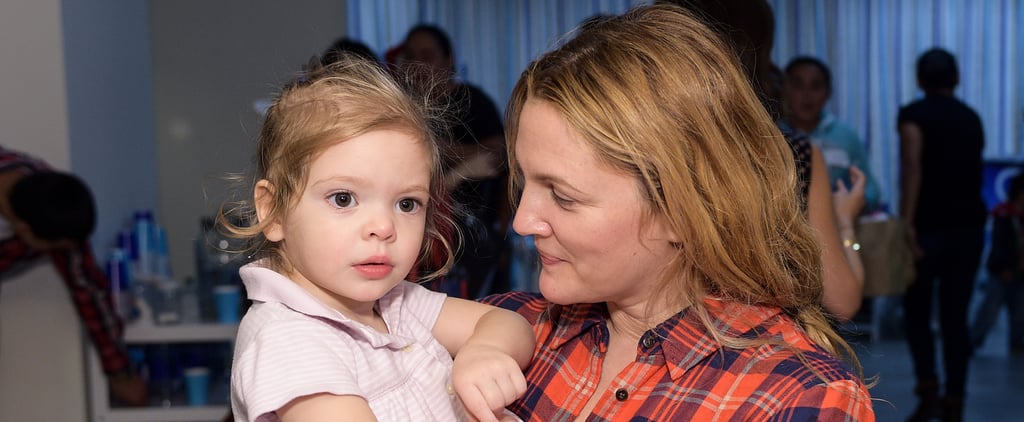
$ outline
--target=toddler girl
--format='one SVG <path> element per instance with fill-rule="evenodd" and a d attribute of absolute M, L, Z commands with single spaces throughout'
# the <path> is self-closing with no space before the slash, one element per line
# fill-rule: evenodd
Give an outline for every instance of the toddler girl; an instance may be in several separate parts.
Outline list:
<path fill-rule="evenodd" d="M 413 95 L 375 63 L 347 55 L 336 64 L 308 70 L 302 79 L 285 87 L 269 109 L 259 137 L 256 176 L 250 210 L 251 225 L 232 225 L 223 210 L 220 219 L 235 235 L 257 241 L 253 248 L 258 259 L 239 270 L 252 305 L 239 326 L 232 367 L 231 394 L 233 414 L 237 421 L 400 420 L 464 420 L 469 414 L 482 421 L 492 420 L 526 389 L 522 373 L 534 351 L 531 326 L 518 314 L 470 301 L 448 298 L 405 279 L 439 247 L 446 263 L 425 278 L 440 276 L 452 263 L 452 245 L 442 233 L 451 233 L 452 222 L 442 210 L 444 198 L 438 148 L 432 128 L 439 127 L 428 101 Z"/>

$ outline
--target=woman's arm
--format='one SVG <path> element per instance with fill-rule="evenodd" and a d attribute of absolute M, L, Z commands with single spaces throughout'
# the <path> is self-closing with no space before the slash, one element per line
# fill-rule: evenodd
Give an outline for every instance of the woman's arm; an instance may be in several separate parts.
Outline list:
<path fill-rule="evenodd" d="M 433 329 L 434 336 L 455 358 L 452 377 L 454 387 L 469 412 L 480 421 L 496 421 L 504 406 L 518 398 L 527 388 L 522 372 L 532 359 L 535 343 L 532 327 L 521 315 L 507 310 L 463 299 L 447 298 Z"/>
<path fill-rule="evenodd" d="M 833 194 L 833 202 L 838 230 L 845 255 L 855 278 L 863 287 L 865 272 L 859 250 L 859 244 L 856 237 L 856 221 L 866 203 L 867 176 L 856 166 L 851 166 L 849 170 L 851 184 L 848 188 L 842 180 L 837 181 L 837 187 Z"/>
<path fill-rule="evenodd" d="M 863 269 L 857 252 L 851 248 L 844 248 L 837 225 L 837 218 L 833 204 L 833 199 L 825 164 L 820 148 L 812 147 L 811 179 L 808 196 L 808 211 L 810 223 L 815 230 L 821 247 L 824 281 L 824 293 L 823 304 L 825 309 L 841 321 L 847 321 L 855 315 L 862 301 L 863 283 Z M 852 236 L 852 222 L 849 231 L 846 235 Z M 855 265 L 860 268 L 856 273 L 853 268 Z"/>

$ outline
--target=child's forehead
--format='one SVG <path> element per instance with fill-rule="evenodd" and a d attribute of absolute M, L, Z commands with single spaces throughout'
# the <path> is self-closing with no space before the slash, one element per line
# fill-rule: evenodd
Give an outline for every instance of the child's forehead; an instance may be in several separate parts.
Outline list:
<path fill-rule="evenodd" d="M 323 148 L 314 156 L 309 164 L 310 170 L 309 178 L 324 174 L 343 176 L 350 174 L 354 176 L 367 175 L 382 179 L 390 178 L 392 173 L 404 174 L 408 177 L 419 177 L 422 172 L 428 180 L 433 166 L 427 141 L 406 131 L 391 129 L 376 129 L 345 139 L 337 139 L 332 142 L 326 142 Z"/>

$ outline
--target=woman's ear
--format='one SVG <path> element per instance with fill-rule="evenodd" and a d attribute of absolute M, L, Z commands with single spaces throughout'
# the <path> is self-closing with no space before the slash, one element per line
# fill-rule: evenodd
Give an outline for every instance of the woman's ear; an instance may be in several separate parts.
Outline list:
<path fill-rule="evenodd" d="M 663 240 L 673 244 L 678 244 L 681 242 L 681 238 L 671 227 L 667 220 L 663 216 L 657 215 L 647 222 L 647 230 L 648 234 L 652 239 Z"/>
<path fill-rule="evenodd" d="M 270 217 L 275 197 L 275 190 L 272 184 L 266 179 L 262 179 L 256 183 L 254 190 L 254 203 L 256 210 L 258 221 L 266 224 L 262 231 L 267 240 L 273 242 L 277 242 L 284 239 L 284 235 L 283 228 L 279 220 L 280 210 L 278 210 L 273 217 Z"/>

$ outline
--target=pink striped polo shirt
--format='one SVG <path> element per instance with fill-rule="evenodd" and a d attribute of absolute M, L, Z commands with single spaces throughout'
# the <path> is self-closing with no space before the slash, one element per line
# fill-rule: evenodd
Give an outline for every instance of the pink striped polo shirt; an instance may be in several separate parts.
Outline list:
<path fill-rule="evenodd" d="M 240 272 L 252 305 L 241 322 L 236 340 L 231 379 L 232 410 L 236 421 L 278 421 L 275 411 L 298 397 L 319 393 L 364 397 L 379 421 L 466 421 L 466 413 L 451 387 L 450 376 L 453 361 L 447 350 L 434 339 L 431 332 L 445 299 L 445 295 L 430 291 L 419 285 L 404 281 L 378 301 L 379 310 L 391 333 L 382 333 L 350 319 L 319 301 L 306 291 L 282 275 L 262 266 L 257 262 L 243 267 Z"/>

